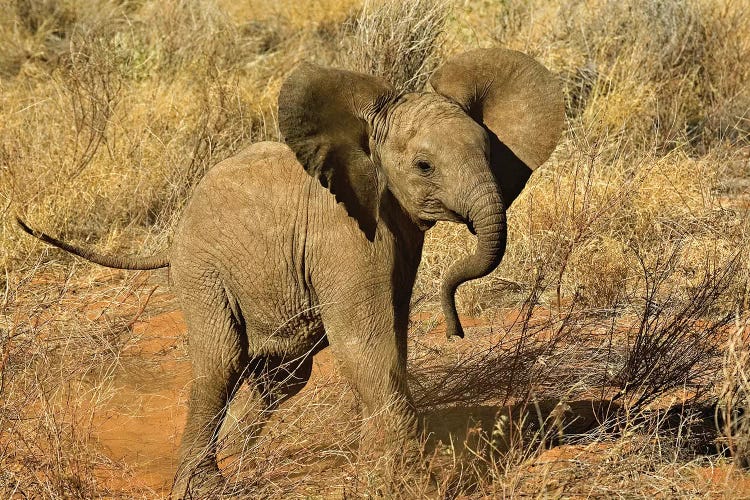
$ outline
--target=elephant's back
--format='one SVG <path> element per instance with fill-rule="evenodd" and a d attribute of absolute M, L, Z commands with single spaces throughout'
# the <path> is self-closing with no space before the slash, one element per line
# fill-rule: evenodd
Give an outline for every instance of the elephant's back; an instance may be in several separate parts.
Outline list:
<path fill-rule="evenodd" d="M 217 164 L 209 170 L 196 188 L 196 193 L 215 194 L 223 189 L 227 189 L 252 195 L 249 201 L 261 202 L 265 199 L 274 195 L 277 197 L 287 192 L 291 195 L 296 187 L 301 187 L 309 178 L 289 147 L 282 143 L 269 141 L 256 143 Z"/>
<path fill-rule="evenodd" d="M 254 144 L 211 168 L 196 187 L 183 214 L 178 231 L 183 232 L 199 231 L 212 234 L 216 231 L 223 233 L 232 232 L 242 229 L 257 231 L 262 231 L 293 215 L 294 200 L 299 198 L 308 177 L 290 149 L 282 143 L 264 142 Z"/>

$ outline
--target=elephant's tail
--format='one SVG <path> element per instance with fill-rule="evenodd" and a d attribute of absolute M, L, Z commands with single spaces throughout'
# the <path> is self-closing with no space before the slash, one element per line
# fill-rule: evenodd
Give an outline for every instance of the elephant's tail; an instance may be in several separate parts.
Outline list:
<path fill-rule="evenodd" d="M 111 268 L 131 270 L 149 270 L 167 267 L 169 266 L 169 259 L 165 252 L 147 257 L 131 257 L 109 256 L 100 254 L 88 249 L 75 246 L 36 230 L 29 227 L 20 217 L 16 216 L 16 220 L 20 227 L 27 233 L 39 239 L 44 242 L 59 248 L 91 262 L 107 267 Z"/>

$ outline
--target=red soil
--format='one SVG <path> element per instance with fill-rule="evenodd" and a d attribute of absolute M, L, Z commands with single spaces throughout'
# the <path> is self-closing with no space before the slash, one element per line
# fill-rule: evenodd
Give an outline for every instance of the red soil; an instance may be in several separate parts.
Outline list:
<path fill-rule="evenodd" d="M 117 389 L 112 398 L 98 411 L 94 425 L 96 438 L 112 460 L 124 462 L 132 469 L 132 477 L 101 477 L 112 488 L 128 491 L 149 489 L 160 495 L 167 495 L 177 463 L 177 452 L 186 414 L 186 401 L 190 383 L 190 367 L 187 360 L 178 358 L 177 344 L 184 334 L 185 326 L 181 311 L 174 311 L 134 323 L 134 333 L 139 339 L 130 349 L 132 356 L 125 356 L 125 369 L 115 375 L 114 384 Z"/>

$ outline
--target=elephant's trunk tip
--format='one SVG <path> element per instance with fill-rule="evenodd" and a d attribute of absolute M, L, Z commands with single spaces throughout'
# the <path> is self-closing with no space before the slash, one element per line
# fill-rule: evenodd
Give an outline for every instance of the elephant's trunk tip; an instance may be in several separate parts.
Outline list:
<path fill-rule="evenodd" d="M 463 329 L 459 322 L 457 326 L 453 331 L 454 332 L 449 331 L 448 330 L 446 335 L 447 339 L 451 341 L 459 339 L 463 339 L 465 336 Z"/>
<path fill-rule="evenodd" d="M 458 287 L 444 286 L 442 293 L 444 308 L 444 319 L 446 331 L 446 337 L 448 340 L 463 339 L 465 335 L 457 311 L 455 303 L 455 289 Z"/>

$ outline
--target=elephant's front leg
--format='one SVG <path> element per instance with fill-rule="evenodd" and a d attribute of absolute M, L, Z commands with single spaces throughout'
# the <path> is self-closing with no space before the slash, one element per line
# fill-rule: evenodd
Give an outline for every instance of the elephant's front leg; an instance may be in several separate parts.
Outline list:
<path fill-rule="evenodd" d="M 324 320 L 330 346 L 341 367 L 343 374 L 353 385 L 363 404 L 363 422 L 361 450 L 365 455 L 380 454 L 393 449 L 410 454 L 415 453 L 418 421 L 416 411 L 408 389 L 406 366 L 407 352 L 406 339 L 408 319 L 408 299 L 405 307 L 396 307 L 390 294 L 361 297 L 356 291 L 349 295 L 350 302 L 327 310 Z"/>

